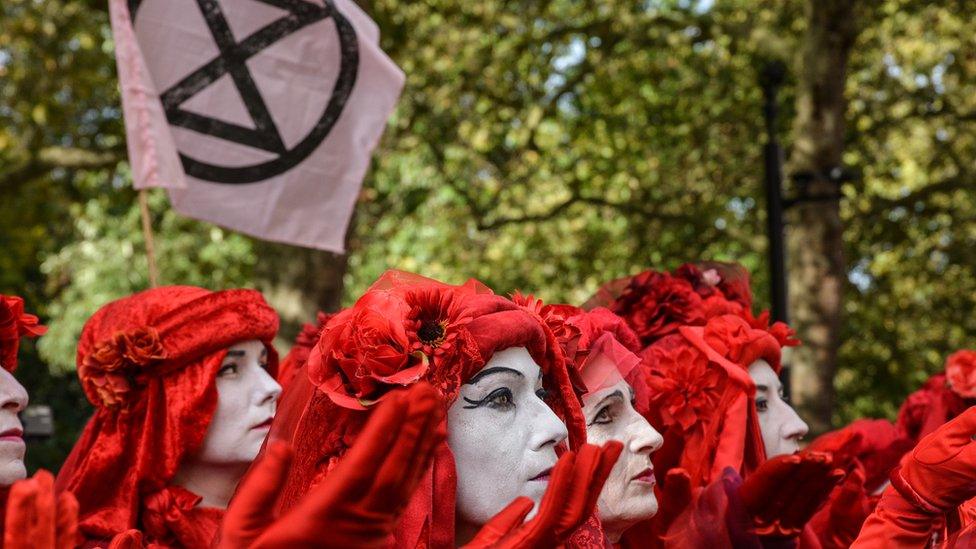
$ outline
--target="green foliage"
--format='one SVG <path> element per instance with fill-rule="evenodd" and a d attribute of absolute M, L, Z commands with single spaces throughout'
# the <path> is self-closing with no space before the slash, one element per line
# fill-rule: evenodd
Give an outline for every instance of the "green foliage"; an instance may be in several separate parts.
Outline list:
<path fill-rule="evenodd" d="M 503 293 L 520 288 L 552 301 L 581 302 L 602 282 L 650 267 L 667 268 L 699 257 L 740 261 L 752 271 L 759 304 L 764 306 L 768 285 L 762 189 L 763 126 L 756 67 L 769 58 L 784 59 L 796 75 L 805 27 L 804 3 L 798 0 L 517 1 L 497 2 L 371 0 L 367 7 L 382 29 L 383 47 L 408 74 L 406 89 L 367 179 L 356 216 L 344 300 L 348 304 L 386 268 L 401 268 L 452 282 L 475 276 Z M 974 345 L 976 293 L 976 198 L 973 193 L 976 104 L 976 28 L 968 4 L 887 0 L 875 4 L 849 62 L 847 163 L 863 176 L 844 188 L 845 251 L 853 283 L 847 288 L 845 334 L 838 380 L 838 421 L 864 414 L 887 415 L 955 348 Z M 32 446 L 32 464 L 56 465 L 82 422 L 87 405 L 71 373 L 73 344 L 83 322 L 101 303 L 146 287 L 146 265 L 135 195 L 129 186 L 110 32 L 103 0 L 4 0 L 0 11 L 0 291 L 22 294 L 52 327 L 40 344 L 43 364 L 28 344 L 20 372 L 36 402 L 53 404 L 61 430 L 54 442 Z M 262 285 L 258 242 L 174 215 L 161 193 L 151 194 L 162 282 L 211 286 Z M 795 89 L 789 81 L 782 93 L 781 136 L 789 146 Z M 303 260 L 279 249 L 274 261 L 294 261 L 281 271 L 303 273 Z"/>

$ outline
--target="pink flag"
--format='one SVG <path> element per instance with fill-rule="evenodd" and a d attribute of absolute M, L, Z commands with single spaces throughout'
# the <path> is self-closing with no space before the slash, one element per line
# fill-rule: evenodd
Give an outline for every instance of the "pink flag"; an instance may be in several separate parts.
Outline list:
<path fill-rule="evenodd" d="M 207 220 L 260 238 L 343 253 L 344 235 L 371 157 L 403 87 L 404 73 L 379 49 L 377 25 L 350 0 L 109 0 L 117 56 L 130 161 L 136 188 L 166 187 L 174 208 L 185 215 Z"/>

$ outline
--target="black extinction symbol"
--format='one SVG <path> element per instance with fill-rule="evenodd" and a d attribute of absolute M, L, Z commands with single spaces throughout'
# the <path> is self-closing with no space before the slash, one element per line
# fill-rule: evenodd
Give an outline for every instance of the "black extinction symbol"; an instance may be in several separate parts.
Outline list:
<path fill-rule="evenodd" d="M 168 121 L 172 125 L 276 154 L 274 159 L 250 166 L 220 166 L 193 158 L 181 151 L 180 158 L 187 174 L 196 178 L 216 183 L 237 184 L 260 182 L 289 170 L 313 152 L 333 128 L 350 96 L 357 77 L 359 62 L 358 42 L 353 26 L 335 7 L 332 0 L 324 0 L 324 7 L 302 0 L 255 0 L 288 11 L 287 15 L 254 32 L 239 42 L 235 40 L 218 0 L 196 0 L 220 54 L 183 78 L 160 95 Z M 278 41 L 312 24 L 332 17 L 338 32 L 340 51 L 340 69 L 329 100 L 319 120 L 306 136 L 290 149 L 286 147 L 267 107 L 246 65 L 247 60 Z M 225 74 L 230 75 L 254 124 L 254 129 L 181 109 L 182 104 L 215 82 Z M 135 25 L 137 11 L 145 0 L 128 0 L 130 15 Z"/>

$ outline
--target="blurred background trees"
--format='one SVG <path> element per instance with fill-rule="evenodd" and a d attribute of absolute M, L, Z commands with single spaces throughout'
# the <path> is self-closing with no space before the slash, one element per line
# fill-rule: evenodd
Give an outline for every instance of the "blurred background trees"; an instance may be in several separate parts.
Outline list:
<path fill-rule="evenodd" d="M 976 56 L 974 2 L 887 0 L 878 2 L 654 0 L 517 0 L 396 2 L 372 0 L 364 5 L 383 30 L 383 47 L 407 74 L 407 85 L 360 196 L 347 258 L 262 242 L 172 214 L 162 193 L 150 197 L 163 283 L 259 287 L 284 315 L 283 347 L 316 309 L 347 304 L 386 268 L 402 268 L 456 283 L 475 276 L 501 292 L 523 289 L 551 301 L 582 302 L 604 281 L 649 268 L 670 268 L 700 258 L 739 261 L 751 270 L 759 306 L 769 306 L 762 182 L 763 123 L 757 69 L 771 59 L 785 62 L 790 72 L 781 97 L 781 137 L 787 148 L 787 176 L 843 165 L 855 177 L 840 187 L 841 199 L 811 203 L 789 213 L 791 303 L 800 336 L 814 345 L 793 357 L 806 414 L 819 428 L 863 415 L 892 416 L 901 400 L 958 347 L 971 346 L 976 329 L 976 186 Z M 74 376 L 74 343 L 85 319 L 102 303 L 146 287 L 145 254 L 127 167 L 107 10 L 102 0 L 4 0 L 0 11 L 0 292 L 22 294 L 52 327 L 38 347 L 28 344 L 19 371 L 35 402 L 54 406 L 58 436 L 30 449 L 31 466 L 56 467 L 90 411 Z"/>

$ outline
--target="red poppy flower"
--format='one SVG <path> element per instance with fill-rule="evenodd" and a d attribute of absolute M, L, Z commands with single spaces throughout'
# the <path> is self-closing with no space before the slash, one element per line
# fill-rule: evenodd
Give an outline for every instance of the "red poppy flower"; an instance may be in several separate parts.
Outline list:
<path fill-rule="evenodd" d="M 24 312 L 24 303 L 21 297 L 0 295 L 0 366 L 12 372 L 16 367 L 20 338 L 24 336 L 36 337 L 44 334 L 47 328 L 39 324 L 38 317 Z"/>
<path fill-rule="evenodd" d="M 710 367 L 707 357 L 695 348 L 684 344 L 654 345 L 645 355 L 644 359 L 648 369 L 647 382 L 650 394 L 649 406 L 653 414 L 659 418 L 663 427 L 678 425 L 686 433 L 700 427 L 705 418 L 712 418 L 725 392 L 728 378 L 723 369 Z"/>
<path fill-rule="evenodd" d="M 949 356 L 946 365 L 946 375 L 952 390 L 957 394 L 965 398 L 976 398 L 976 351 L 968 350 L 961 350 Z"/>

